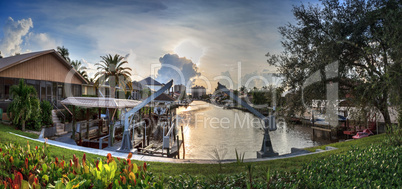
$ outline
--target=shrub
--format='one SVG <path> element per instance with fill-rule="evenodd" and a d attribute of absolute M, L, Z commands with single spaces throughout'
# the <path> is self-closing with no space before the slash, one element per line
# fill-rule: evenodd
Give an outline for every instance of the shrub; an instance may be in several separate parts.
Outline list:
<path fill-rule="evenodd" d="M 53 124 L 52 119 L 52 106 L 50 102 L 46 100 L 45 100 L 40 103 L 40 107 L 42 112 L 41 111 L 41 116 L 42 124 L 46 126 L 48 126 Z"/>
<path fill-rule="evenodd" d="M 56 157 L 54 158 L 47 156 L 48 151 L 46 142 L 42 147 L 38 147 L 30 148 L 29 142 L 25 148 L 17 144 L 12 144 L 0 145 L 0 175 L 0 188 L 41 188 L 39 187 L 54 188 L 127 188 L 131 187 L 142 188 L 163 188 L 163 183 L 156 180 L 153 176 L 152 172 L 148 171 L 149 165 L 145 163 L 141 167 L 131 162 L 131 152 L 126 159 L 113 158 L 109 152 L 106 160 L 98 159 L 93 161 L 87 160 L 85 153 L 81 159 L 74 155 L 72 159 L 66 160 Z"/>

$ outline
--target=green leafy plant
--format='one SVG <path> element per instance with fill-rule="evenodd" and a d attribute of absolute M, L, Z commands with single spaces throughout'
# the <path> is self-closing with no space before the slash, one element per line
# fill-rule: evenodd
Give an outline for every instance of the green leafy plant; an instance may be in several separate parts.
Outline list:
<path fill-rule="evenodd" d="M 53 124 L 52 119 L 52 112 L 51 112 L 53 108 L 52 107 L 51 103 L 48 101 L 45 100 L 40 103 L 41 115 L 41 120 L 43 125 L 47 126 L 51 126 Z"/>
<path fill-rule="evenodd" d="M 39 109 L 39 102 L 37 98 L 37 93 L 34 87 L 25 84 L 23 79 L 20 79 L 18 85 L 15 85 L 11 86 L 10 91 L 11 96 L 12 94 L 13 100 L 10 104 L 7 111 L 9 116 L 14 124 L 17 125 L 21 124 L 21 128 L 24 132 L 26 121 L 31 118 L 32 112 L 33 112 L 37 109 Z"/>
<path fill-rule="evenodd" d="M 236 163 L 239 165 L 243 163 L 244 161 L 245 152 L 239 154 L 237 150 L 238 149 L 235 149 L 236 159 Z"/>

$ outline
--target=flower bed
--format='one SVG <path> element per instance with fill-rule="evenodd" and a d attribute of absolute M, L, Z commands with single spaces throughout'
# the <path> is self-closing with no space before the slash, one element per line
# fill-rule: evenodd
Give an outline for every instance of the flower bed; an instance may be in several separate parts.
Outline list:
<path fill-rule="evenodd" d="M 86 154 L 80 159 L 74 155 L 72 159 L 68 160 L 63 158 L 52 158 L 47 156 L 47 143 L 40 147 L 30 147 L 29 142 L 25 148 L 17 144 L 12 144 L 0 145 L 0 189 L 3 188 L 47 188 L 51 187 L 60 188 L 127 188 L 134 187 L 145 188 L 151 186 L 157 187 L 162 185 L 154 180 L 151 172 L 147 171 L 148 166 L 145 162 L 142 166 L 138 166 L 130 160 L 132 154 L 130 153 L 126 159 L 114 158 L 109 154 L 105 160 L 99 159 L 90 161 L 86 160 Z"/>

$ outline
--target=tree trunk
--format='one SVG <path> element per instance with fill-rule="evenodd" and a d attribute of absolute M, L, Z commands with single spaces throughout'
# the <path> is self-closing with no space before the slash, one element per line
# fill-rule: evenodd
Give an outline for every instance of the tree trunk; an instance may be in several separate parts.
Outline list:
<path fill-rule="evenodd" d="M 22 131 L 25 131 L 25 121 L 22 121 Z"/>

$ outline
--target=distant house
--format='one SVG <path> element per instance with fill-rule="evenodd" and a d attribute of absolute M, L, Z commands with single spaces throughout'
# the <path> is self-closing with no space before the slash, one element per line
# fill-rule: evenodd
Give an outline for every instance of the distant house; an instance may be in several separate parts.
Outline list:
<path fill-rule="evenodd" d="M 143 86 L 141 85 L 142 84 L 136 81 L 133 81 L 132 84 L 132 86 L 131 99 L 136 100 L 140 100 L 142 97 L 141 90 L 142 92 Z"/>
<path fill-rule="evenodd" d="M 142 88 L 148 87 L 152 91 L 156 91 L 162 88 L 164 85 L 150 77 L 148 77 L 138 82 L 142 85 Z"/>
<path fill-rule="evenodd" d="M 196 99 L 200 99 L 203 95 L 206 95 L 206 88 L 202 86 L 197 86 L 196 84 L 196 86 L 191 88 L 191 90 L 192 98 Z"/>
<path fill-rule="evenodd" d="M 173 92 L 176 94 L 174 95 L 179 94 L 178 97 L 179 97 L 183 96 L 186 92 L 186 86 L 181 84 L 177 85 L 174 85 Z"/>
<path fill-rule="evenodd" d="M 54 50 L 53 49 L 44 51 L 34 52 L 2 58 L 0 58 L 0 108 L 6 109 L 12 98 L 10 95 L 10 87 L 17 84 L 20 78 L 25 80 L 26 84 L 34 86 L 40 100 L 47 100 L 57 104 L 57 102 L 69 96 L 82 96 L 83 89 L 89 82 L 81 76 L 69 63 Z"/>

